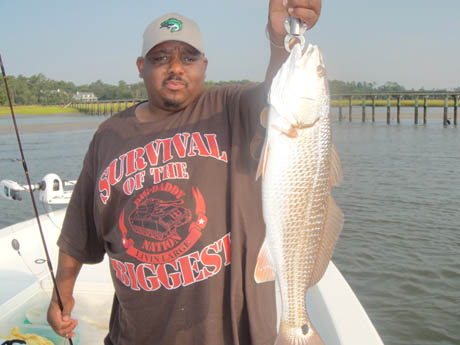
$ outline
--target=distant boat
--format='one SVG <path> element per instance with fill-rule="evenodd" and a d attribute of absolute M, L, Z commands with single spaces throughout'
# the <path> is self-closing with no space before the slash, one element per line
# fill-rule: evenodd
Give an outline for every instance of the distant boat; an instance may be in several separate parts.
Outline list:
<path fill-rule="evenodd" d="M 55 334 L 46 321 L 46 313 L 53 289 L 35 218 L 6 227 L 0 230 L 0 279 L 2 287 L 0 293 L 0 336 L 9 334 L 13 327 L 19 327 L 22 333 L 34 333 L 45 337 L 56 345 L 65 343 L 64 339 Z M 336 266 L 331 261 L 325 274 L 318 284 L 310 289 L 306 300 L 312 321 L 326 345 L 379 345 L 384 344 L 358 299 Z M 76 331 L 77 335 L 73 340 L 75 345 L 100 345 L 108 332 L 109 320 L 114 291 L 110 275 L 107 257 L 102 263 L 94 265 L 84 265 L 78 277 L 74 292 L 76 303 L 72 315 L 80 321 Z M 45 213 L 40 217 L 51 259 L 56 270 L 58 251 L 56 243 L 65 214 L 65 209 Z M 39 200 L 49 204 L 68 202 L 72 191 L 64 191 L 64 185 L 73 186 L 74 181 L 64 183 L 55 173 L 45 176 L 48 186 L 58 186 L 55 191 L 46 190 L 43 183 L 34 186 L 40 191 Z M 13 201 L 25 187 L 13 181 L 5 180 L 0 182 L 0 194 Z"/>

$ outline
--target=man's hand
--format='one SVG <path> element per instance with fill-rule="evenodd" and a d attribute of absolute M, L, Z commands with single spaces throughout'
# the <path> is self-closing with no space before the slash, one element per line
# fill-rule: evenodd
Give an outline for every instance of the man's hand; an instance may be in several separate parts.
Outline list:
<path fill-rule="evenodd" d="M 47 318 L 48 322 L 55 332 L 61 336 L 67 338 L 75 336 L 74 330 L 77 325 L 77 320 L 71 319 L 71 312 L 75 303 L 73 296 L 73 290 L 76 279 L 82 266 L 82 264 L 71 256 L 60 250 L 59 252 L 58 267 L 56 276 L 56 280 L 59 290 L 63 305 L 63 309 L 62 313 L 58 304 L 56 293 L 54 292 L 48 309 Z"/>
<path fill-rule="evenodd" d="M 289 16 L 299 19 L 307 24 L 307 28 L 310 29 L 314 26 L 318 19 L 321 11 L 321 0 L 270 0 L 269 11 L 269 15 L 267 29 L 271 43 L 271 52 L 269 64 L 266 73 L 264 82 L 266 91 L 268 92 L 273 78 L 280 67 L 287 57 L 288 54 L 284 47 L 284 40 L 287 33 L 284 24 L 284 20 Z"/>
<path fill-rule="evenodd" d="M 321 0 L 270 0 L 268 27 L 268 32 L 273 43 L 280 46 L 284 46 L 284 36 L 287 34 L 283 23 L 286 17 L 290 15 L 291 16 L 299 19 L 307 24 L 307 29 L 311 29 L 316 23 L 320 15 L 321 9 Z"/>
<path fill-rule="evenodd" d="M 77 320 L 71 319 L 71 312 L 74 305 L 74 301 L 73 297 L 66 298 L 62 297 L 63 301 L 64 310 L 61 312 L 59 305 L 55 296 L 54 295 L 48 309 L 47 318 L 48 322 L 55 332 L 59 335 L 66 338 L 74 337 L 76 335 L 73 331 L 78 324 Z"/>

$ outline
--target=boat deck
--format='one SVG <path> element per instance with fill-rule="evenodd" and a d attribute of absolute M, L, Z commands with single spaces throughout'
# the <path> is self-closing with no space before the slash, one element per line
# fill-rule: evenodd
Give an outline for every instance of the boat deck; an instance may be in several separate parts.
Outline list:
<path fill-rule="evenodd" d="M 0 293 L 0 335 L 7 335 L 13 327 L 20 327 L 23 332 L 34 332 L 49 338 L 57 345 L 64 340 L 56 335 L 46 323 L 46 313 L 51 294 L 52 288 L 47 265 L 43 261 L 44 255 L 35 220 L 31 220 L 0 230 L 0 252 L 5 260 L 0 260 L 0 279 L 2 283 L 2 289 Z M 382 341 L 362 306 L 350 287 L 333 262 L 330 262 L 325 274 L 318 284 L 308 290 L 306 299 L 307 309 L 312 321 L 326 345 L 383 345 Z M 109 318 L 114 291 L 110 276 L 108 259 L 97 265 L 84 265 L 78 278 L 74 293 L 76 303 L 72 316 L 79 320 L 79 325 L 76 331 L 78 335 L 74 342 L 87 345 L 101 344 L 108 331 Z M 57 262 L 58 249 L 55 244 L 64 215 L 64 209 L 49 216 L 42 216 L 42 222 L 52 262 Z M 11 244 L 12 239 L 19 241 L 21 256 L 14 250 Z"/>

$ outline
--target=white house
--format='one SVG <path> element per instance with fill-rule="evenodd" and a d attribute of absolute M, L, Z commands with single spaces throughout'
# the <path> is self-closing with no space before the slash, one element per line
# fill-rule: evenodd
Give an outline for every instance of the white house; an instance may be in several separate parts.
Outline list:
<path fill-rule="evenodd" d="M 97 101 L 98 99 L 94 94 L 93 92 L 81 92 L 77 91 L 75 95 L 74 93 L 73 100 L 75 101 L 84 102 Z"/>

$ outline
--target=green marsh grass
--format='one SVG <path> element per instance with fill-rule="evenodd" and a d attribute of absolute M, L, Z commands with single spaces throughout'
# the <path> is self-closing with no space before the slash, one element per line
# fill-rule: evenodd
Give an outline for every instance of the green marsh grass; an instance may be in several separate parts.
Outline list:
<path fill-rule="evenodd" d="M 65 107 L 56 105 L 51 106 L 37 105 L 17 105 L 19 106 L 14 106 L 14 110 L 15 114 L 30 115 L 41 115 L 58 114 L 75 113 L 79 110 L 69 107 Z M 0 115 L 10 115 L 11 111 L 9 106 L 0 106 Z"/>
<path fill-rule="evenodd" d="M 444 100 L 433 100 L 427 99 L 427 107 L 444 107 Z M 400 107 L 415 107 L 415 100 L 400 100 Z M 387 99 L 380 99 L 375 101 L 375 107 L 387 107 Z M 357 98 L 352 100 L 352 106 L 362 106 L 363 102 L 362 99 Z M 332 99 L 331 104 L 332 106 L 337 107 L 339 106 L 339 99 Z M 343 107 L 349 106 L 349 99 L 343 98 L 342 103 Z M 390 104 L 391 108 L 397 106 L 397 99 L 391 99 Z M 423 98 L 418 100 L 418 107 L 424 107 L 424 102 Z M 367 106 L 372 106 L 372 99 L 366 99 L 365 104 Z M 455 104 L 454 100 L 449 100 L 448 105 L 449 107 L 453 107 Z"/>

